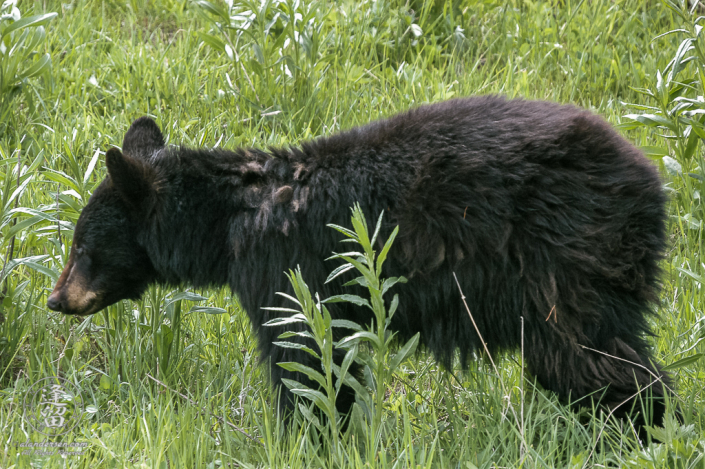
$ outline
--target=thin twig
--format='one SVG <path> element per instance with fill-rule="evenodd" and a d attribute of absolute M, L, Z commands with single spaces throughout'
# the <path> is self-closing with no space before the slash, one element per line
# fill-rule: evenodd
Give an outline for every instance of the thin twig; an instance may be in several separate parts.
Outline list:
<path fill-rule="evenodd" d="M 653 377 L 658 381 L 661 381 L 664 387 L 675 396 L 682 402 L 684 401 L 673 389 L 669 387 L 664 383 L 662 381 L 663 376 L 657 375 L 649 369 L 643 365 L 629 360 L 612 355 L 602 351 L 578 344 L 581 348 L 601 354 L 614 359 L 620 360 L 638 367 L 643 369 L 649 373 Z"/>
<path fill-rule="evenodd" d="M 456 272 L 452 272 L 461 295 L 462 300 L 477 334 L 481 341 L 485 352 L 489 358 L 494 370 L 498 377 L 499 382 L 503 392 L 507 399 L 508 406 L 512 412 L 515 418 L 515 420 L 520 431 L 522 427 L 516 412 L 511 403 L 510 396 L 505 386 L 498 369 L 483 338 L 471 312 L 467 304 L 466 299 L 455 273 Z M 522 446 L 526 447 L 522 434 Z"/>
<path fill-rule="evenodd" d="M 222 424 L 226 424 L 235 430 L 241 433 L 248 438 L 259 445 L 264 446 L 264 444 L 249 434 L 239 427 L 200 406 L 194 401 L 187 396 L 177 391 L 172 389 L 162 382 L 147 373 L 146 376 L 148 377 L 164 388 L 178 395 L 200 409 L 202 412 L 206 413 L 215 418 L 219 420 Z"/>
<path fill-rule="evenodd" d="M 557 323 L 557 313 L 555 313 L 556 309 L 556 307 L 554 304 L 548 315 L 545 321 L 548 321 L 551 317 L 553 314 L 554 322 L 555 323 Z"/>
<path fill-rule="evenodd" d="M 57 359 L 50 363 L 56 363 L 57 372 L 57 376 L 60 371 L 61 359 L 65 357 L 65 352 L 69 344 L 71 337 L 73 333 L 73 330 L 71 330 L 69 335 L 65 342 L 63 350 L 60 353 Z"/>

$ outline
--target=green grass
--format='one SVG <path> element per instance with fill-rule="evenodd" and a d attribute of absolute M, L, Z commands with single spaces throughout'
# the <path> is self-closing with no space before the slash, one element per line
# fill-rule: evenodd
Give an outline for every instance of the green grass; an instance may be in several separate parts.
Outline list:
<path fill-rule="evenodd" d="M 205 467 L 328 467 L 330 457 L 315 425 L 298 424 L 285 429 L 272 412 L 277 398 L 268 387 L 246 316 L 229 291 L 197 291 L 187 298 L 167 289 L 152 287 L 141 302 L 123 301 L 84 321 L 47 311 L 45 300 L 67 257 L 73 228 L 80 210 L 104 175 L 103 152 L 120 141 L 132 120 L 146 114 L 156 117 L 170 143 L 226 147 L 292 144 L 392 114 L 412 106 L 459 96 L 493 93 L 573 103 L 593 109 L 616 125 L 630 111 L 622 102 L 650 104 L 635 88 L 655 87 L 657 70 L 664 70 L 681 42 L 677 35 L 651 41 L 656 35 L 682 26 L 682 18 L 656 0 L 528 1 L 373 1 L 236 3 L 236 11 L 252 10 L 235 29 L 219 30 L 214 15 L 188 1 L 22 1 L 18 5 L 24 16 L 55 11 L 60 15 L 46 25 L 46 40 L 37 51 L 50 54 L 54 66 L 48 74 L 28 80 L 12 102 L 13 109 L 0 124 L 0 246 L 3 259 L 26 259 L 7 278 L 0 316 L 0 467 Z M 472 363 L 469 371 L 440 369 L 431 356 L 420 353 L 397 370 L 387 396 L 386 431 L 379 453 L 370 455 L 355 429 L 341 436 L 345 467 L 705 467 L 705 359 L 684 363 L 673 372 L 686 419 L 684 427 L 670 421 L 661 435 L 664 443 L 641 447 L 628 423 L 606 419 L 599 409 L 573 413 L 522 374 L 520 352 L 496 358 L 499 377 L 485 359 Z M 668 365 L 705 350 L 703 234 L 700 180 L 663 173 L 671 196 L 669 251 L 664 263 L 663 290 L 652 341 L 659 361 Z M 33 382 L 58 373 L 79 385 L 89 412 L 77 428 L 55 441 L 88 443 L 82 456 L 22 455 L 21 443 L 47 441 L 22 419 L 23 398 Z M 636 145 L 663 147 L 676 157 L 672 142 L 653 129 L 637 128 L 624 132 Z M 683 168 L 696 173 L 702 169 L 702 144 Z M 18 185 L 17 162 L 21 165 L 19 198 L 10 199 Z M 254 443 L 232 424 L 262 442 Z M 505 399 L 500 379 L 510 394 Z M 520 417 L 515 421 L 509 403 Z"/>

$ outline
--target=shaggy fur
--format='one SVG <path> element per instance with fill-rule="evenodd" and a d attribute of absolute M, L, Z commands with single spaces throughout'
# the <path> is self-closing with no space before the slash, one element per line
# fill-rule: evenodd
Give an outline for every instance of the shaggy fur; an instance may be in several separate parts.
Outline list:
<path fill-rule="evenodd" d="M 604 405 L 626 416 L 636 399 L 625 403 L 641 388 L 650 387 L 653 423 L 660 424 L 664 411 L 664 384 L 654 382 L 653 374 L 669 379 L 652 361 L 652 353 L 644 338 L 649 334 L 647 317 L 658 294 L 658 262 L 665 248 L 665 200 L 658 174 L 642 154 L 597 116 L 571 106 L 481 96 L 422 106 L 393 117 L 287 149 L 239 150 L 167 148 L 157 124 L 145 117 L 135 121 L 124 139 L 123 154 L 115 148 L 106 154 L 109 176 L 95 192 L 77 223 L 71 260 L 49 301 L 49 307 L 70 314 L 90 314 L 122 298 L 138 298 L 149 283 L 190 284 L 199 287 L 229 285 L 239 296 L 257 334 L 262 355 L 273 363 L 292 360 L 311 364 L 308 354 L 271 345 L 282 330 L 261 325 L 279 313 L 261 308 L 290 305 L 274 292 L 292 292 L 284 273 L 299 265 L 310 288 L 325 297 L 349 291 L 342 277 L 327 285 L 323 283 L 335 264 L 323 262 L 334 251 L 341 251 L 340 235 L 325 224 L 349 225 L 351 206 L 358 201 L 371 222 L 384 210 L 383 240 L 397 224 L 401 231 L 385 265 L 384 277 L 405 275 L 409 283 L 395 287 L 401 302 L 392 324 L 403 340 L 420 331 L 423 344 L 447 367 L 458 350 L 463 364 L 482 347 L 451 274 L 456 273 L 478 326 L 492 354 L 518 347 L 524 317 L 525 357 L 530 371 L 542 385 L 567 402 L 595 393 Z M 90 307 L 74 308 L 66 294 L 73 275 L 97 298 Z M 366 324 L 371 318 L 367 311 L 351 305 L 336 304 L 332 314 Z M 275 385 L 285 376 L 306 381 L 274 365 L 270 370 Z M 349 391 L 340 404 L 347 411 L 354 398 Z M 602 351 L 619 358 L 612 358 L 583 347 Z"/>

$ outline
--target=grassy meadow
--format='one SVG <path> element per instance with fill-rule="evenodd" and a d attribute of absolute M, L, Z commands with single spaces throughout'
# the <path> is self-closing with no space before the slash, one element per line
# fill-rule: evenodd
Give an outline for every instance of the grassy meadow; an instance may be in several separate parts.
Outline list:
<path fill-rule="evenodd" d="M 159 468 L 312 467 L 585 468 L 590 467 L 705 468 L 705 265 L 702 253 L 705 212 L 705 129 L 705 47 L 696 19 L 705 13 L 704 6 L 647 0 L 339 0 L 190 1 L 186 0 L 19 0 L 0 11 L 0 59 L 0 281 L 0 468 Z M 269 388 L 247 317 L 230 290 L 188 292 L 153 286 L 140 302 L 122 301 L 85 320 L 50 312 L 44 304 L 69 254 L 74 224 L 95 187 L 105 177 L 104 151 L 120 143 L 132 120 L 146 114 L 157 119 L 169 143 L 226 148 L 292 144 L 345 129 L 421 104 L 456 97 L 491 93 L 576 104 L 593 110 L 614 124 L 661 168 L 670 203 L 669 249 L 663 263 L 663 287 L 650 341 L 660 362 L 671 366 L 685 422 L 668 417 L 665 426 L 651 431 L 662 443 L 639 442 L 630 423 L 613 419 L 599 409 L 569 410 L 522 372 L 520 352 L 494 357 L 498 374 L 487 359 L 475 360 L 468 369 L 443 370 L 424 350 L 404 361 L 389 380 L 380 439 L 372 446 L 360 426 L 347 429 L 333 449 L 325 421 L 303 411 L 288 429 L 276 418 L 276 395 Z M 33 430 L 23 415 L 26 395 L 38 379 L 59 375 L 80 388 L 84 417 L 67 435 L 49 438 Z M 7 30 L 24 19 L 55 12 L 11 33 Z M 45 442 L 67 443 L 59 449 L 83 454 L 60 455 Z"/>

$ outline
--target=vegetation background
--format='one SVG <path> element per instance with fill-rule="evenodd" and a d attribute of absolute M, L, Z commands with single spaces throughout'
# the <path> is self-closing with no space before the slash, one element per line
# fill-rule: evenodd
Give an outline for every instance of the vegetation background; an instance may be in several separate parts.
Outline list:
<path fill-rule="evenodd" d="M 705 340 L 703 237 L 705 48 L 698 21 L 705 9 L 698 1 L 684 3 L 650 0 L 341 0 L 336 2 L 304 0 L 221 1 L 11 0 L 3 3 L 0 21 L 0 251 L 2 255 L 0 333 L 0 467 L 161 467 L 398 467 L 705 467 Z M 140 302 L 123 301 L 85 320 L 49 312 L 44 303 L 69 253 L 73 227 L 83 205 L 105 174 L 103 152 L 120 142 L 133 118 L 153 115 L 171 143 L 224 147 L 286 145 L 355 126 L 423 103 L 488 93 L 572 103 L 592 109 L 617 125 L 661 167 L 670 200 L 669 252 L 663 262 L 663 290 L 651 342 L 660 361 L 672 367 L 686 421 L 681 425 L 671 418 L 651 433 L 663 443 L 649 445 L 636 439 L 629 422 L 615 421 L 596 408 L 574 414 L 522 373 L 520 352 L 494 358 L 499 374 L 482 358 L 466 370 L 443 370 L 422 351 L 396 368 L 386 393 L 382 438 L 372 451 L 355 427 L 344 433 L 333 452 L 322 421 L 303 417 L 286 430 L 274 415 L 276 397 L 268 387 L 246 316 L 230 291 L 174 291 L 154 286 Z M 70 434 L 50 441 L 23 420 L 23 398 L 34 381 L 59 374 L 80 387 L 86 415 Z M 49 441 L 88 443 L 82 456 L 40 455 L 18 444 Z"/>

